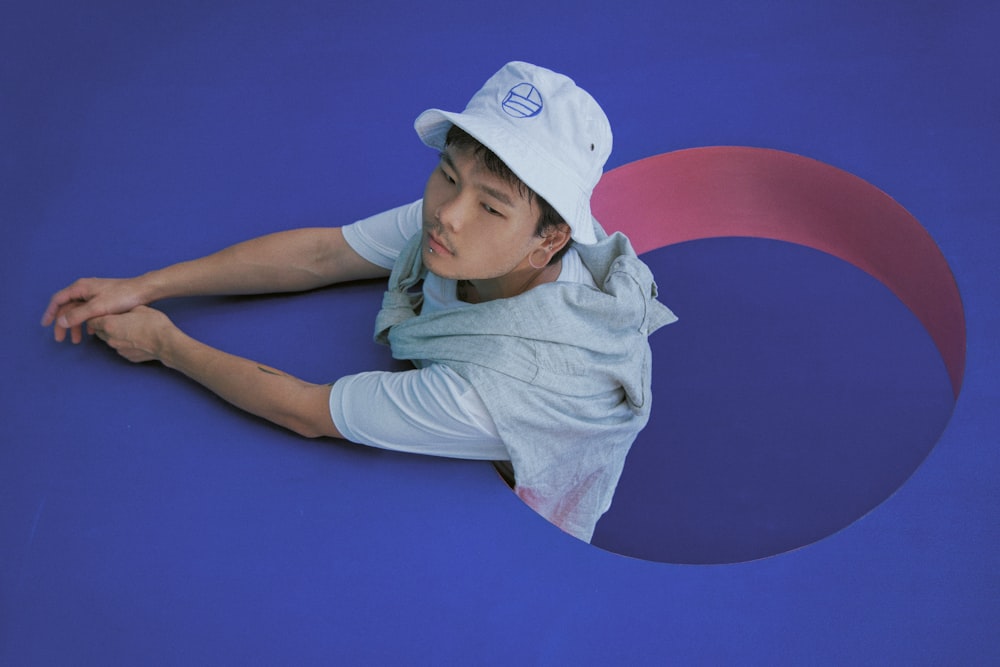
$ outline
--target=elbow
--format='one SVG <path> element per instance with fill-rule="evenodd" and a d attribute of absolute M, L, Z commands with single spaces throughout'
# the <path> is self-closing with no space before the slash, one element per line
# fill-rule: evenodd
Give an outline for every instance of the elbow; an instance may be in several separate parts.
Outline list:
<path fill-rule="evenodd" d="M 285 428 L 304 438 L 313 439 L 330 437 L 335 438 L 340 438 L 342 437 L 334 425 L 330 417 L 327 415 L 325 420 L 306 417 L 294 417 L 283 420 L 278 423 Z"/>
<path fill-rule="evenodd" d="M 312 424 L 301 424 L 291 428 L 295 433 L 302 437 L 310 439 L 315 439 L 331 437 L 340 437 L 335 429 L 322 429 Z"/>
<path fill-rule="evenodd" d="M 282 400 L 280 404 L 266 416 L 273 422 L 303 437 L 311 439 L 327 437 L 342 438 L 333 421 L 329 406 L 330 386 L 300 382 L 296 390 Z"/>
<path fill-rule="evenodd" d="M 316 439 L 321 437 L 324 435 L 310 425 L 297 423 L 295 424 L 284 424 L 285 427 L 301 437 L 311 439 Z"/>
<path fill-rule="evenodd" d="M 290 416 L 284 426 L 302 437 L 311 439 L 326 438 L 343 438 L 333 420 L 329 407 L 329 386 L 321 385 L 314 385 L 309 389 L 309 394 L 299 405 L 300 410 L 297 414 Z"/>

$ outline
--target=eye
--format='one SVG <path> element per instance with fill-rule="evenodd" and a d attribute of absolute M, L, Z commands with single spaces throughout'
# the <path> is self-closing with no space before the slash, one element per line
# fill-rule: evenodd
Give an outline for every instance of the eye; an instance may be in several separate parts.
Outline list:
<path fill-rule="evenodd" d="M 440 172 L 447 182 L 451 184 L 455 184 L 456 183 L 455 179 L 450 176 L 446 170 L 442 167 L 440 170 Z"/>
<path fill-rule="evenodd" d="M 499 217 L 502 217 L 503 214 L 489 205 L 483 202 L 482 206 L 485 211 L 491 215 Z"/>

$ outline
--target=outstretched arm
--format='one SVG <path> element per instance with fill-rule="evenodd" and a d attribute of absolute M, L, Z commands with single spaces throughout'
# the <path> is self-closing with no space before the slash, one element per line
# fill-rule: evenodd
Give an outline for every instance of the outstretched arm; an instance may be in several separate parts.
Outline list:
<path fill-rule="evenodd" d="M 87 323 L 88 332 L 97 336 L 128 360 L 134 362 L 157 361 L 186 375 L 237 407 L 307 437 L 342 437 L 331 419 L 329 407 L 330 386 L 309 383 L 253 361 L 226 353 L 199 342 L 181 331 L 161 312 L 143 305 L 125 314 L 96 317 Z"/>
<path fill-rule="evenodd" d="M 212 294 L 227 295 L 302 291 L 346 281 L 387 276 L 388 271 L 365 260 L 345 242 L 341 228 L 309 228 L 276 233 L 247 241 L 202 258 L 180 263 L 133 278 L 123 279 L 88 278 L 79 280 L 53 295 L 42 318 L 42 326 L 54 325 L 55 340 L 62 342 L 68 333 L 75 344 L 82 339 L 81 325 L 92 318 L 121 313 L 164 298 Z"/>

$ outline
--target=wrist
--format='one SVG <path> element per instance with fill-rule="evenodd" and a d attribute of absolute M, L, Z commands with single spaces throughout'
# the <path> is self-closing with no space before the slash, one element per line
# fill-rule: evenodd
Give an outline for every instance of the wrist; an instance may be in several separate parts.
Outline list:
<path fill-rule="evenodd" d="M 170 296 L 167 286 L 167 282 L 163 279 L 162 270 L 154 270 L 133 278 L 134 284 L 136 288 L 136 293 L 142 305 L 147 305 L 156 301 L 162 300 Z"/>
<path fill-rule="evenodd" d="M 163 365 L 174 370 L 185 372 L 183 361 L 185 357 L 184 353 L 185 345 L 189 344 L 194 341 L 171 323 L 161 330 L 158 335 L 156 356 Z"/>

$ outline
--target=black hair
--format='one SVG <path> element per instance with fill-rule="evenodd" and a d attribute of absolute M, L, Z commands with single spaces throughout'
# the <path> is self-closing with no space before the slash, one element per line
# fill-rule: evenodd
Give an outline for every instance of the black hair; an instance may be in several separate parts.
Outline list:
<path fill-rule="evenodd" d="M 491 150 L 460 127 L 452 124 L 446 136 L 445 146 L 453 146 L 462 150 L 469 150 L 486 168 L 489 173 L 500 178 L 517 190 L 519 194 L 527 198 L 529 202 L 534 201 L 540 212 L 535 234 L 543 238 L 550 229 L 563 225 L 569 226 L 564 219 L 547 201 L 528 186 Z M 570 238 L 566 244 L 555 253 L 549 261 L 550 265 L 560 260 L 574 242 Z"/>

